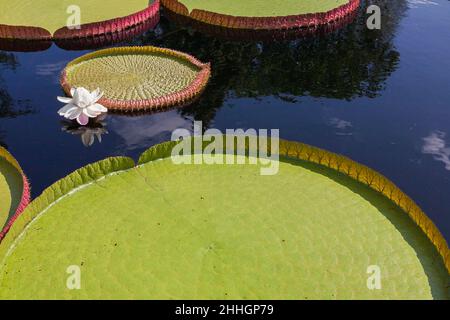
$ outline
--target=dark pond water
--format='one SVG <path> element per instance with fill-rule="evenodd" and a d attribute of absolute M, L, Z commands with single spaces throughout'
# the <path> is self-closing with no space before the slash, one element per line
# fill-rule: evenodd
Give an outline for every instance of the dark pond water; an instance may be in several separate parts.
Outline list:
<path fill-rule="evenodd" d="M 164 17 L 156 28 L 126 43 L 163 46 L 187 52 L 213 64 L 213 79 L 200 100 L 187 108 L 147 115 L 133 116 L 108 115 L 103 124 L 87 132 L 62 122 L 56 112 L 61 106 L 55 97 L 62 94 L 57 77 L 66 63 L 88 51 L 65 51 L 54 45 L 47 51 L 26 53 L 0 51 L 0 140 L 18 159 L 31 181 L 34 197 L 55 181 L 83 165 L 114 155 L 127 155 L 136 159 L 142 151 L 155 144 L 169 139 L 172 131 L 179 127 L 191 128 L 194 120 L 202 120 L 205 126 L 220 128 L 279 128 L 281 138 L 300 141 L 346 155 L 379 171 L 395 182 L 423 208 L 450 241 L 450 2 L 446 0 L 420 1 L 393 0 L 389 1 L 371 1 L 381 6 L 383 18 L 381 31 L 370 31 L 365 26 L 364 3 L 355 21 L 339 30 L 325 35 L 281 41 L 227 41 L 178 26 Z M 84 144 L 93 133 L 101 134 L 101 143 L 97 140 L 88 148 Z"/>

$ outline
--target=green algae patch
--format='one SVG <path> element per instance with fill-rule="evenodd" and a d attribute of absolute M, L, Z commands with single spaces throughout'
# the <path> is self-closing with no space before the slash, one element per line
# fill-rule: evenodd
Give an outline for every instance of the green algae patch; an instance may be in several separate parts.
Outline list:
<path fill-rule="evenodd" d="M 278 175 L 260 176 L 261 165 L 248 163 L 239 165 L 175 164 L 170 157 L 174 142 L 153 147 L 142 155 L 137 168 L 129 158 L 111 158 L 85 167 L 54 184 L 32 203 L 16 222 L 0 246 L 0 298 L 5 299 L 433 299 L 448 299 L 448 273 L 443 258 L 448 250 L 440 252 L 430 240 L 440 237 L 438 230 L 427 235 L 400 206 L 369 186 L 328 166 L 317 164 L 310 153 L 308 161 L 288 156 L 291 152 L 282 147 Z M 382 290 L 369 290 L 368 283 L 370 266 L 378 266 L 381 273 Z M 79 270 L 79 290 L 68 290 L 68 279 L 73 280 L 73 270 Z"/>

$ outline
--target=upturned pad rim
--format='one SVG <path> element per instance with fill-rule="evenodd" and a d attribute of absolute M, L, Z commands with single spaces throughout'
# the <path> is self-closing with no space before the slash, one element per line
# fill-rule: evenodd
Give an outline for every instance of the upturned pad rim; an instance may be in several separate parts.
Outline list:
<path fill-rule="evenodd" d="M 302 14 L 297 14 L 285 16 L 260 17 L 244 16 L 236 16 L 208 11 L 200 9 L 193 9 L 190 13 L 186 6 L 182 3 L 182 0 L 161 0 L 161 3 L 164 8 L 172 12 L 189 18 L 194 20 L 208 24 L 232 29 L 257 30 L 280 30 L 285 29 L 311 27 L 329 24 L 337 20 L 342 19 L 358 9 L 360 4 L 360 0 L 350 0 L 345 4 L 325 12 Z"/>
<path fill-rule="evenodd" d="M 15 168 L 22 178 L 22 190 L 20 198 L 20 201 L 15 209 L 14 215 L 6 221 L 5 225 L 0 227 L 3 227 L 0 232 L 0 243 L 16 220 L 17 220 L 28 204 L 29 204 L 31 196 L 30 191 L 30 185 L 26 176 L 18 162 L 11 153 L 4 148 L 0 146 L 0 158 L 4 159 L 8 163 Z"/>

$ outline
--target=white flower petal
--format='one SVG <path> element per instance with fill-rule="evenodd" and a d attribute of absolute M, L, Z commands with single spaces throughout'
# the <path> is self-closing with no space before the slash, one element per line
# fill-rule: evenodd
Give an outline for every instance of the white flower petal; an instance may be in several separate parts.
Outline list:
<path fill-rule="evenodd" d="M 87 118 L 95 118 L 108 111 L 105 107 L 97 103 L 97 102 L 103 95 L 99 88 L 91 92 L 85 88 L 81 87 L 77 88 L 72 88 L 71 90 L 72 98 L 66 97 L 56 97 L 61 102 L 66 103 L 66 105 L 58 111 L 58 114 L 72 120 L 76 119 L 80 124 L 84 125 L 88 121 Z"/>
<path fill-rule="evenodd" d="M 91 96 L 90 92 L 86 89 L 82 87 L 78 88 L 76 88 L 73 98 L 75 104 L 80 107 L 85 107 L 91 104 Z"/>
<path fill-rule="evenodd" d="M 90 110 L 102 113 L 104 113 L 108 112 L 108 109 L 102 105 L 97 103 L 95 104 L 94 104 L 88 107 Z"/>
<path fill-rule="evenodd" d="M 65 116 L 67 118 L 71 120 L 73 120 L 79 117 L 82 113 L 82 109 L 81 108 L 78 108 L 74 109 L 69 111 L 71 112 L 67 112 Z"/>
<path fill-rule="evenodd" d="M 73 99 L 68 97 L 63 97 L 59 96 L 58 95 L 57 100 L 63 103 L 67 103 L 65 104 L 71 103 Z"/>
<path fill-rule="evenodd" d="M 101 99 L 104 93 L 99 90 L 101 89 L 97 88 L 93 93 L 92 91 L 92 100 L 91 104 L 95 104 L 97 101 Z"/>
<path fill-rule="evenodd" d="M 78 106 L 79 106 L 79 100 L 80 100 L 79 98 L 78 89 L 72 89 L 74 90 L 73 93 L 73 103 Z"/>
<path fill-rule="evenodd" d="M 71 109 L 77 109 L 78 107 L 72 104 L 68 104 L 66 105 L 60 109 L 58 110 L 58 114 L 61 116 L 66 116 L 64 115 L 71 111 L 73 110 Z"/>
<path fill-rule="evenodd" d="M 94 118 L 98 116 L 101 113 L 94 110 L 91 110 L 88 106 L 87 108 L 83 108 L 82 111 L 85 115 L 91 118 Z"/>

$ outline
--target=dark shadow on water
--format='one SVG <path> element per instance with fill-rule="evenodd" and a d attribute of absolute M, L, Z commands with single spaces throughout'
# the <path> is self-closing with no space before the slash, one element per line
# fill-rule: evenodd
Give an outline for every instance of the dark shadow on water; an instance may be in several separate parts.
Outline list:
<path fill-rule="evenodd" d="M 0 120 L 3 118 L 14 118 L 25 115 L 31 114 L 34 112 L 33 108 L 29 106 L 28 101 L 16 101 L 12 98 L 7 89 L 6 84 L 6 80 L 2 78 L 1 72 L 2 68 L 6 68 L 14 70 L 19 66 L 19 63 L 15 55 L 15 54 L 0 51 Z M 0 145 L 6 148 L 5 138 L 5 132 L 0 128 Z"/>
<path fill-rule="evenodd" d="M 35 52 L 44 51 L 48 49 L 52 46 L 52 42 L 47 40 L 31 40 L 33 41 L 28 40 L 8 39 L 4 39 L 0 38 L 0 50 L 20 52 Z"/>
<path fill-rule="evenodd" d="M 33 112 L 32 108 L 28 105 L 28 101 L 15 101 L 10 95 L 7 89 L 6 82 L 8 81 L 2 77 L 1 71 L 3 67 L 11 70 L 15 70 L 19 66 L 19 62 L 14 54 L 0 51 L 0 118 L 13 118 L 24 115 L 29 114 Z"/>
<path fill-rule="evenodd" d="M 346 187 L 354 193 L 359 195 L 379 210 L 396 228 L 401 234 L 404 240 L 414 249 L 427 276 L 431 290 L 432 295 L 434 299 L 449 299 L 449 277 L 442 259 L 434 246 L 428 238 L 406 213 L 394 203 L 386 197 L 367 186 L 341 173 L 334 170 L 317 164 L 290 158 L 282 157 L 281 161 L 295 165 L 299 165 L 315 173 L 326 176 L 335 182 Z M 405 272 L 405 276 L 410 276 Z"/>

